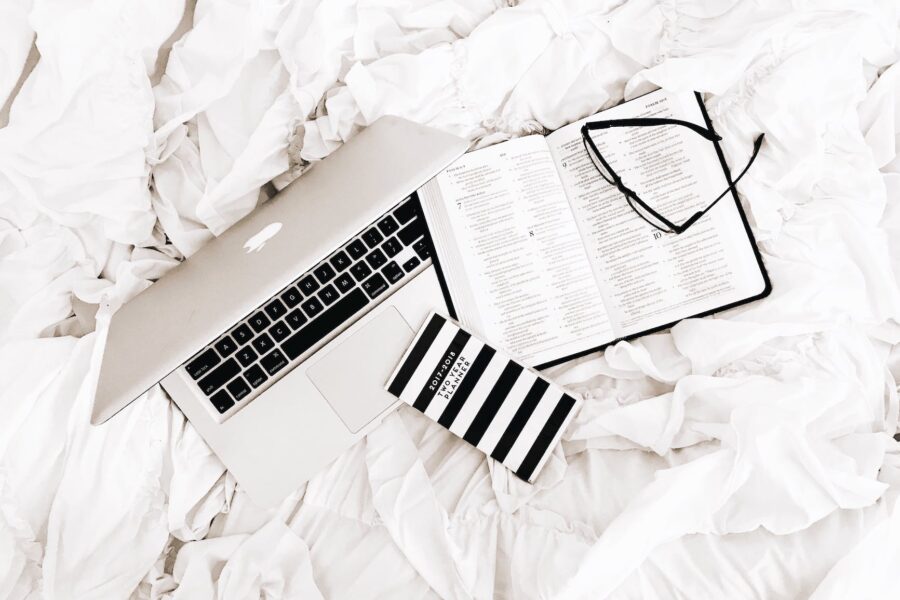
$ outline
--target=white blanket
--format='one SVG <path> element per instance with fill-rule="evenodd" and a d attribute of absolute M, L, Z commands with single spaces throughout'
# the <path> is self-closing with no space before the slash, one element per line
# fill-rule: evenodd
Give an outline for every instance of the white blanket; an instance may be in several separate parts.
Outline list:
<path fill-rule="evenodd" d="M 890 0 L 526 0 L 512 7 L 495 0 L 200 0 L 192 15 L 181 2 L 13 0 L 0 7 L 0 104 L 12 106 L 0 144 L 0 598 L 812 598 L 819 600 L 895 597 L 900 559 L 900 451 L 897 444 L 900 317 L 900 46 L 898 6 Z M 710 318 L 686 321 L 671 329 L 552 370 L 551 375 L 588 399 L 534 487 L 524 483 L 413 410 L 401 409 L 271 513 L 253 505 L 159 387 L 154 388 L 103 427 L 87 425 L 106 326 L 115 309 L 259 204 L 270 180 L 279 188 L 383 114 L 399 115 L 465 136 L 480 145 L 566 123 L 653 88 L 702 91 L 731 163 L 740 164 L 757 132 L 766 132 L 765 148 L 740 187 L 775 288 L 769 299 Z M 12 99 L 34 37 L 41 58 Z"/>

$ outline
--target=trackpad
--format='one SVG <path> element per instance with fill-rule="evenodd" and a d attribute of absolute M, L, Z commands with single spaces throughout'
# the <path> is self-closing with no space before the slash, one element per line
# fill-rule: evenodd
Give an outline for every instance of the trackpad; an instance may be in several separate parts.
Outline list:
<path fill-rule="evenodd" d="M 384 389 L 385 384 L 414 337 L 414 333 L 394 307 L 389 307 L 307 370 L 307 375 L 323 395 L 351 432 L 356 432 L 398 400 Z"/>

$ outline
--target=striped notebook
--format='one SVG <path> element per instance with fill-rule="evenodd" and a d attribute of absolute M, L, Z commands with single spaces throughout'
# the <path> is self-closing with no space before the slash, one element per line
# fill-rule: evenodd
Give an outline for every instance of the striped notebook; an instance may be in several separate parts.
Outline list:
<path fill-rule="evenodd" d="M 561 388 L 473 336 L 445 317 L 432 312 L 390 378 L 386 387 L 388 391 L 515 472 L 522 479 L 533 482 L 580 403 Z"/>

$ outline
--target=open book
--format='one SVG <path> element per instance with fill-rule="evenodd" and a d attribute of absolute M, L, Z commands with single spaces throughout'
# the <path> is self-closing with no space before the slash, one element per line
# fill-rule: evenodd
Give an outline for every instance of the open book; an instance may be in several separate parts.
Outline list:
<path fill-rule="evenodd" d="M 699 94 L 673 94 L 660 89 L 548 134 L 522 137 L 466 154 L 418 191 L 432 237 L 450 311 L 467 327 L 500 346 L 530 366 L 547 367 L 596 350 L 610 343 L 665 328 L 684 318 L 706 315 L 766 296 L 772 289 L 736 193 L 722 200 L 696 224 L 680 235 L 661 233 L 637 216 L 619 191 L 600 177 L 583 146 L 581 124 L 601 118 L 666 117 L 690 121 L 712 128 Z M 650 136 L 643 128 L 608 129 L 606 146 L 615 157 L 615 169 L 643 197 L 663 200 L 672 215 L 682 220 L 691 214 L 698 199 L 711 201 L 729 186 L 730 177 L 719 146 L 695 134 L 686 135 L 677 127 L 661 127 Z M 660 159 L 680 174 L 677 178 L 657 176 Z"/>

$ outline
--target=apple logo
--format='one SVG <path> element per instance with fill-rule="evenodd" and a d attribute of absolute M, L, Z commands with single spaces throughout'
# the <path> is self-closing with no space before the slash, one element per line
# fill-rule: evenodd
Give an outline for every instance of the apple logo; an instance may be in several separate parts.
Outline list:
<path fill-rule="evenodd" d="M 266 242 L 279 232 L 282 227 L 282 223 L 276 222 L 268 225 L 247 240 L 243 246 L 247 253 L 260 251 L 264 246 Z"/>

